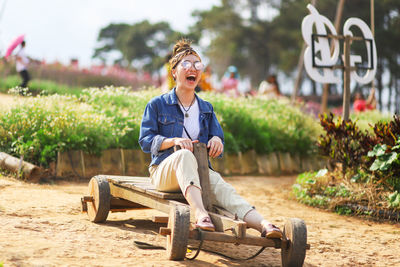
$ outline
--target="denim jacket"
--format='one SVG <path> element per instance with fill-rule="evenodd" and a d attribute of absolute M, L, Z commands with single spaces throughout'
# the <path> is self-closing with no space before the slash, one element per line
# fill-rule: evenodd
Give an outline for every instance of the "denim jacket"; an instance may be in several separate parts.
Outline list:
<path fill-rule="evenodd" d="M 173 153 L 173 148 L 160 151 L 161 144 L 166 138 L 181 137 L 183 132 L 184 115 L 180 108 L 174 88 L 168 93 L 156 97 L 149 101 L 145 109 L 143 116 L 140 130 L 139 143 L 142 149 L 146 153 L 151 153 L 151 161 L 150 166 L 154 165 L 158 165 L 167 157 Z M 219 136 L 224 143 L 224 137 L 222 129 L 216 117 L 211 104 L 195 95 L 198 102 L 199 110 L 199 116 L 200 130 L 198 138 L 200 142 L 207 144 L 210 139 L 214 136 Z"/>

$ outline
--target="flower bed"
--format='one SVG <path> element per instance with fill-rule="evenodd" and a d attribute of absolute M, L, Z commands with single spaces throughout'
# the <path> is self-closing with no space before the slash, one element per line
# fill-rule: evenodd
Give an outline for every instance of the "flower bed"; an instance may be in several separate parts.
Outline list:
<path fill-rule="evenodd" d="M 329 209 L 342 214 L 358 214 L 400 220 L 400 117 L 396 115 L 389 121 L 380 121 L 370 126 L 370 130 L 360 130 L 355 122 L 338 120 L 331 115 L 320 117 L 322 125 L 326 133 L 320 137 L 318 144 L 322 154 L 331 161 L 330 165 L 335 167 L 331 171 L 323 170 L 316 173 L 304 173 L 298 176 L 296 183 L 293 187 L 294 194 L 299 201 L 308 205 Z"/>

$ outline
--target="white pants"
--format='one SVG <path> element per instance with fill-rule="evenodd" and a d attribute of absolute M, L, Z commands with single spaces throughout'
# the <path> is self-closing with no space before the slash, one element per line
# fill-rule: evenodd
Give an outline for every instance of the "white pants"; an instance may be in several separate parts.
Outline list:
<path fill-rule="evenodd" d="M 188 186 L 192 185 L 201 189 L 197 161 L 193 153 L 186 149 L 182 149 L 175 152 L 164 160 L 158 166 L 154 165 L 149 168 L 150 175 L 153 185 L 155 185 L 157 190 L 167 192 L 177 192 L 181 191 L 185 195 Z M 228 183 L 224 181 L 220 174 L 210 169 L 209 170 L 210 185 L 211 193 L 215 195 L 216 205 L 221 207 L 227 210 L 233 214 L 237 214 L 239 219 L 243 219 L 246 214 L 251 210 L 255 208 L 248 203 L 248 202 L 238 195 L 235 189 Z"/>

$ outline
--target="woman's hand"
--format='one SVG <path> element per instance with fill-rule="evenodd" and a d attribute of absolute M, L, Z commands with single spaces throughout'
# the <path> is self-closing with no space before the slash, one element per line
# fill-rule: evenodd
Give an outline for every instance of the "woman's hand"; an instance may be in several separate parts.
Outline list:
<path fill-rule="evenodd" d="M 213 158 L 215 158 L 219 156 L 223 151 L 223 148 L 224 146 L 221 139 L 217 136 L 214 136 L 208 141 L 207 148 L 209 148 L 209 156 Z"/>
<path fill-rule="evenodd" d="M 200 141 L 198 140 L 191 141 L 193 140 L 186 138 L 174 138 L 174 146 L 180 145 L 181 149 L 187 149 L 193 152 L 193 143 L 197 143 Z"/>

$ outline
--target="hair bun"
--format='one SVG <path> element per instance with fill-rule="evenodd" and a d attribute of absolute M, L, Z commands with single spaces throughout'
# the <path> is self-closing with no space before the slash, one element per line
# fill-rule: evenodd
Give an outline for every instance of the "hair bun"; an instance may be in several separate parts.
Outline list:
<path fill-rule="evenodd" d="M 173 56 L 174 56 L 183 51 L 187 50 L 192 49 L 191 46 L 192 41 L 191 41 L 188 39 L 181 38 L 183 39 L 180 40 L 174 45 L 173 50 Z"/>

